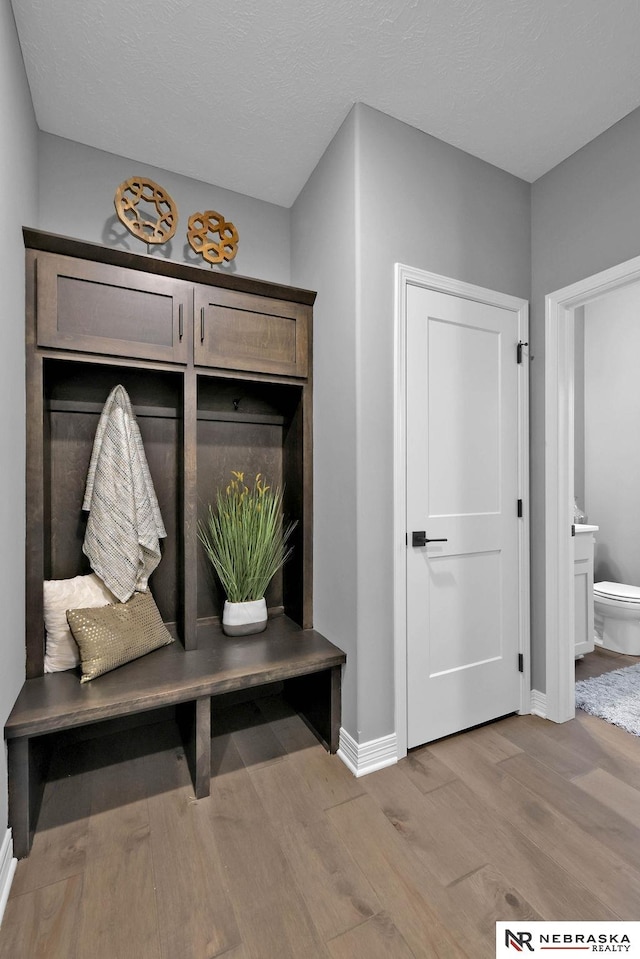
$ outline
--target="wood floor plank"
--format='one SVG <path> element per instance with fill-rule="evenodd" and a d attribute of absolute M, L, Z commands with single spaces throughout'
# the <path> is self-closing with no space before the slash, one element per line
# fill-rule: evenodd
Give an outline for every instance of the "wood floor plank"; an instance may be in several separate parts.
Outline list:
<path fill-rule="evenodd" d="M 425 794 L 457 779 L 453 772 L 428 751 L 424 746 L 410 752 L 402 761 L 405 775 Z"/>
<path fill-rule="evenodd" d="M 635 736 L 620 727 L 578 710 L 579 714 L 579 722 L 607 751 L 611 748 L 624 755 L 628 761 L 637 767 L 640 761 L 640 737 Z"/>
<path fill-rule="evenodd" d="M 466 955 L 464 919 L 449 893 L 413 854 L 377 805 L 373 797 L 368 794 L 329 809 L 327 815 L 385 906 L 386 911 L 416 957 L 459 959 Z M 469 956 L 476 956 L 475 945 L 468 940 Z"/>
<path fill-rule="evenodd" d="M 144 734 L 136 730 L 125 736 L 119 735 L 104 737 L 92 746 L 101 753 L 99 767 L 92 770 L 90 782 L 91 810 L 87 834 L 87 860 L 84 872 L 82 911 L 79 933 L 80 953 L 99 959 L 134 956 L 138 959 L 160 959 L 158 920 L 154 887 L 149 818 L 144 770 L 138 747 L 143 745 L 145 735 L 153 738 L 154 732 L 150 726 Z"/>
<path fill-rule="evenodd" d="M 520 716 L 507 719 L 501 726 L 501 734 L 529 756 L 543 763 L 564 778 L 569 779 L 590 772 L 594 767 L 593 759 L 589 756 L 568 748 L 556 739 L 545 735 L 539 725 L 546 722 L 535 716 Z"/>
<path fill-rule="evenodd" d="M 11 890 L 12 897 L 55 883 L 82 872 L 86 861 L 86 850 L 91 798 L 88 776 L 81 773 L 47 781 L 45 786 L 41 811 L 30 855 L 18 862 Z"/>
<path fill-rule="evenodd" d="M 506 759 L 519 754 L 524 750 L 502 734 L 502 724 L 489 724 L 471 730 L 466 733 L 467 741 L 475 746 L 489 763 L 498 763 Z"/>
<path fill-rule="evenodd" d="M 486 802 L 464 783 L 457 779 L 425 797 L 427 811 L 435 810 L 441 815 L 448 815 L 458 828 L 460 843 L 472 842 L 483 850 L 487 859 L 512 883 L 518 887 L 540 916 L 557 920 L 616 920 L 616 913 L 601 902 L 588 886 L 578 881 L 541 849 L 513 823 L 503 817 L 500 808 Z"/>
<path fill-rule="evenodd" d="M 504 761 L 500 766 L 511 776 L 532 792 L 544 797 L 567 820 L 578 823 L 589 835 L 592 841 L 596 840 L 634 868 L 637 864 L 638 852 L 640 848 L 640 829 L 614 810 L 611 805 L 606 805 L 597 799 L 586 800 L 585 792 L 572 782 L 568 782 L 532 757 L 523 755 Z"/>
<path fill-rule="evenodd" d="M 618 815 L 622 816 L 636 828 L 640 830 L 640 792 L 602 769 L 597 769 L 584 776 L 578 777 L 573 780 L 574 784 L 596 799 L 605 806 L 611 809 Z"/>
<path fill-rule="evenodd" d="M 464 782 L 487 802 L 499 809 L 502 816 L 506 818 L 577 880 L 589 884 L 598 898 L 620 918 L 634 919 L 640 899 L 640 875 L 610 849 L 592 836 L 581 825 L 561 814 L 551 803 L 510 776 L 503 767 L 508 760 L 499 765 L 491 766 L 478 756 L 476 748 L 465 742 L 464 735 L 430 746 L 438 757 L 453 769 Z"/>
<path fill-rule="evenodd" d="M 495 928 L 496 916 L 502 921 L 535 921 L 543 918 L 525 898 L 519 889 L 512 885 L 491 863 L 455 883 L 451 891 L 455 896 L 459 897 L 467 915 L 474 914 L 475 920 L 474 927 L 479 940 L 493 944 L 495 940 Z"/>
<path fill-rule="evenodd" d="M 604 721 L 577 710 L 575 719 L 563 724 L 550 723 L 538 717 L 530 717 L 537 720 L 536 728 L 546 740 L 560 743 L 567 749 L 580 756 L 594 768 L 601 768 L 634 787 L 640 789 L 640 739 Z"/>
<path fill-rule="evenodd" d="M 329 951 L 332 959 L 390 959 L 415 959 L 415 954 L 409 947 L 389 917 L 382 913 L 377 915 L 348 932 L 331 940 L 328 944 Z"/>
<path fill-rule="evenodd" d="M 404 773 L 404 763 L 397 767 L 388 767 L 363 778 L 364 786 L 368 794 L 373 797 L 399 835 L 411 848 L 412 852 L 422 860 L 444 886 L 487 864 L 487 858 L 472 841 L 460 844 L 458 826 L 448 813 L 428 804 L 428 797 L 423 794 Z"/>
<path fill-rule="evenodd" d="M 321 938 L 327 940 L 358 925 L 381 910 L 381 905 L 366 878 L 356 865 L 329 822 L 325 813 L 316 806 L 312 792 L 301 777 L 295 765 L 288 761 L 251 769 L 250 775 L 278 842 L 286 857 L 298 887 L 305 900 Z"/>
<path fill-rule="evenodd" d="M 252 959 L 320 959 L 329 955 L 318 934 L 285 856 L 265 816 L 265 811 L 248 772 L 239 759 L 233 740 L 233 734 L 213 737 L 214 768 L 219 771 L 212 781 L 211 797 L 207 807 L 210 813 L 210 827 L 215 837 L 229 895 L 235 914 L 242 941 Z"/>
<path fill-rule="evenodd" d="M 286 751 L 273 732 L 269 723 L 256 702 L 250 702 L 236 707 L 217 717 L 215 721 L 218 729 L 222 732 L 232 732 L 234 744 L 246 767 L 257 767 L 281 760 L 286 756 Z"/>
<path fill-rule="evenodd" d="M 282 745 L 289 758 L 296 766 L 306 784 L 312 791 L 315 801 L 319 808 L 325 809 L 361 795 L 364 791 L 361 781 L 353 776 L 338 756 L 329 757 L 315 736 L 291 708 L 275 697 L 260 700 L 258 706 L 268 720 L 272 731 Z"/>
<path fill-rule="evenodd" d="M 145 757 L 144 769 L 147 788 L 152 857 L 162 959 L 173 959 L 184 956 L 190 959 L 212 959 L 223 954 L 227 957 L 232 947 L 240 946 L 240 935 L 225 884 L 214 835 L 211 831 L 207 814 L 208 798 L 195 802 L 193 795 L 193 787 L 184 751 L 180 748 L 173 748 Z"/>
<path fill-rule="evenodd" d="M 109 854 L 90 857 L 85 869 L 80 923 L 78 929 L 78 952 L 81 959 L 89 956 L 93 959 L 161 959 L 158 924 L 153 878 L 153 866 L 148 832 L 131 838 L 127 847 L 117 844 Z"/>
<path fill-rule="evenodd" d="M 575 663 L 575 677 L 576 681 L 598 676 L 604 673 L 640 662 L 640 657 L 633 657 L 600 647 L 596 647 L 591 653 L 584 655 L 581 659 L 577 659 Z"/>
<path fill-rule="evenodd" d="M 87 833 L 87 860 L 113 854 L 116 847 L 127 849 L 130 843 L 149 836 L 149 818 L 144 778 L 137 763 L 132 761 L 105 767 L 94 771 L 91 782 L 91 812 Z"/>
<path fill-rule="evenodd" d="M 80 914 L 82 887 L 82 875 L 75 875 L 64 880 L 41 886 L 30 892 L 11 898 L 7 904 L 2 923 L 2 934 L 0 938 L 0 959 L 83 959 L 83 955 L 79 952 L 77 932 Z"/>

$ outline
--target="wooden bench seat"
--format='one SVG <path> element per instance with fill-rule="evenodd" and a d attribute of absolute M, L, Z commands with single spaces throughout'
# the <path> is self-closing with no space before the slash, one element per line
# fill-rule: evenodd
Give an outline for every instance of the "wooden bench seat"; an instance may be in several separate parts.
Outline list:
<path fill-rule="evenodd" d="M 337 751 L 340 720 L 341 668 L 347 655 L 314 630 L 302 630 L 284 615 L 271 619 L 266 632 L 245 638 L 228 638 L 217 628 L 209 627 L 199 639 L 199 649 L 186 652 L 179 641 L 82 685 L 75 671 L 50 674 L 27 680 L 5 725 L 9 770 L 9 817 L 13 832 L 14 852 L 20 858 L 28 854 L 38 813 L 46 771 L 42 761 L 44 739 L 48 734 L 175 705 L 197 798 L 210 795 L 211 698 L 226 693 L 284 681 L 290 689 L 292 701 L 331 752 Z M 311 688 L 303 677 L 325 678 Z"/>

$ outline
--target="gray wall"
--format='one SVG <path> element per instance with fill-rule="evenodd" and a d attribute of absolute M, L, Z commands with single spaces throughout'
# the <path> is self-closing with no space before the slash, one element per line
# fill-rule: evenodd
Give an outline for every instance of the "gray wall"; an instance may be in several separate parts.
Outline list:
<path fill-rule="evenodd" d="M 595 579 L 640 585 L 640 503 L 640 380 L 637 363 L 640 352 L 640 284 L 634 284 L 597 299 L 585 307 L 585 471 L 586 505 L 589 520 L 601 527 L 596 535 Z"/>
<path fill-rule="evenodd" d="M 357 728 L 357 557 L 356 448 L 357 417 L 356 413 L 355 300 L 356 256 L 355 226 L 356 180 L 355 111 L 351 111 L 292 207 L 292 283 L 317 291 L 314 321 L 314 626 L 348 653 L 343 684 L 343 726 L 355 737 Z"/>
<path fill-rule="evenodd" d="M 585 366 L 585 342 L 584 307 L 578 307 L 574 312 L 574 463 L 574 496 L 579 507 L 585 512 L 585 395 L 584 388 Z"/>
<path fill-rule="evenodd" d="M 0 152 L 0 206 L 2 210 L 2 229 L 0 233 L 0 260 L 3 274 L 2 349 L 0 364 L 0 447 L 2 451 L 2 468 L 0 472 L 0 570 L 0 607 L 2 611 L 2 668 L 0 672 L 0 725 L 4 724 L 24 679 L 24 542 L 25 528 L 24 507 L 25 485 L 24 316 L 24 249 L 21 226 L 37 222 L 37 130 L 9 0 L 0 0 L 0 128 L 3 132 L 3 143 Z M 0 764 L 0 841 L 7 823 L 7 780 L 4 750 Z"/>
<path fill-rule="evenodd" d="M 359 217 L 358 234 L 360 268 L 357 281 L 358 484 L 357 488 L 358 538 L 359 727 L 364 741 L 381 737 L 395 728 L 393 691 L 392 514 L 394 262 L 398 262 L 528 299 L 530 294 L 530 185 L 476 158 L 370 108 L 357 107 L 358 128 Z"/>
<path fill-rule="evenodd" d="M 636 110 L 532 185 L 532 309 L 530 339 L 535 358 L 531 365 L 531 431 L 532 515 L 532 600 L 533 686 L 545 691 L 544 555 L 544 298 L 547 294 L 640 254 L 640 110 Z"/>
<path fill-rule="evenodd" d="M 39 136 L 40 198 L 39 227 L 44 230 L 147 255 L 147 246 L 132 235 L 117 218 L 114 207 L 114 195 L 119 184 L 135 175 L 145 175 L 167 190 L 177 204 L 179 216 L 176 234 L 167 244 L 149 247 L 149 255 L 199 266 L 284 283 L 290 283 L 290 241 L 289 210 L 202 182 L 169 172 L 41 132 Z M 212 267 L 191 249 L 186 238 L 188 219 L 193 213 L 214 209 L 234 223 L 239 233 L 238 254 L 231 263 Z"/>
<path fill-rule="evenodd" d="M 346 648 L 349 659 L 344 694 L 343 726 L 360 743 L 388 735 L 395 729 L 393 664 L 393 384 L 394 264 L 398 261 L 522 297 L 529 298 L 530 262 L 529 186 L 514 177 L 363 105 L 356 105 L 292 209 L 292 281 L 318 289 L 315 319 L 316 434 L 315 619 L 317 627 Z"/>

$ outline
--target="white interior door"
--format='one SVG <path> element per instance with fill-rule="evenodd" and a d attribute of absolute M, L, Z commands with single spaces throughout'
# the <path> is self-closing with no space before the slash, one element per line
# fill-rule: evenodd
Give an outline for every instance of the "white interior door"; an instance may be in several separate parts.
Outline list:
<path fill-rule="evenodd" d="M 407 287 L 406 373 L 407 477 L 407 746 L 415 746 L 518 710 L 520 703 L 519 655 L 520 648 L 518 490 L 518 380 L 516 350 L 518 339 L 517 313 L 511 310 L 416 286 Z M 419 546 L 420 534 L 424 534 L 431 542 Z"/>

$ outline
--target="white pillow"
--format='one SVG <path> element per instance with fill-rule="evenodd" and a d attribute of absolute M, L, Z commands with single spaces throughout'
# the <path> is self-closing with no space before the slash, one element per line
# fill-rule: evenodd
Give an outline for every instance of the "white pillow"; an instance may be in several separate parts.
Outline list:
<path fill-rule="evenodd" d="M 86 575 L 81 575 L 70 579 L 44 581 L 44 619 L 46 634 L 44 669 L 45 673 L 72 669 L 80 663 L 79 650 L 67 622 L 66 613 L 68 609 L 102 607 L 118 601 L 96 574 Z"/>

